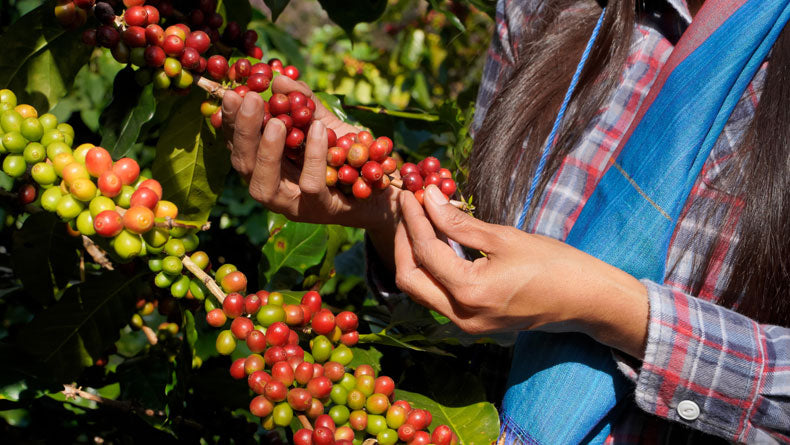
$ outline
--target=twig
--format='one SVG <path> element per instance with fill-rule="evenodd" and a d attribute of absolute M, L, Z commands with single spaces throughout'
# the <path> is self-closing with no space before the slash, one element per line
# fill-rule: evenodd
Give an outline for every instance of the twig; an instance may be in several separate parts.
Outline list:
<path fill-rule="evenodd" d="M 225 300 L 225 294 L 213 278 L 211 277 L 187 256 L 185 255 L 182 259 L 182 263 L 194 276 L 202 281 L 207 288 L 217 299 L 221 303 Z"/>
<path fill-rule="evenodd" d="M 308 418 L 303 414 L 299 414 L 298 413 L 297 418 L 300 422 L 302 424 L 303 428 L 305 428 L 312 431 L 314 429 Z"/>
<path fill-rule="evenodd" d="M 455 200 L 449 200 L 449 203 L 453 206 L 461 210 L 468 211 L 470 209 L 466 203 L 461 201 Z M 390 180 L 390 185 L 391 185 L 399 189 L 403 190 L 403 183 L 402 179 L 393 176 L 389 176 Z"/>
<path fill-rule="evenodd" d="M 158 338 L 156 334 L 153 330 L 153 329 L 146 325 L 144 325 L 140 328 L 145 335 L 148 341 L 151 345 L 156 345 L 158 342 Z"/>
<path fill-rule="evenodd" d="M 203 89 L 209 93 L 209 94 L 218 99 L 222 99 L 224 97 L 225 89 L 222 85 L 207 78 L 202 76 L 196 76 L 194 83 L 199 87 Z"/>
<path fill-rule="evenodd" d="M 83 245 L 87 253 L 92 257 L 94 261 L 102 267 L 110 271 L 114 270 L 113 265 L 107 257 L 106 253 L 100 248 L 87 236 L 83 235 L 82 237 Z"/>
<path fill-rule="evenodd" d="M 77 398 L 81 398 L 118 409 L 125 412 L 134 411 L 135 409 L 129 402 L 123 402 L 105 398 L 85 391 L 73 385 L 67 385 L 63 384 L 65 390 L 61 391 L 68 400 L 76 400 Z"/>

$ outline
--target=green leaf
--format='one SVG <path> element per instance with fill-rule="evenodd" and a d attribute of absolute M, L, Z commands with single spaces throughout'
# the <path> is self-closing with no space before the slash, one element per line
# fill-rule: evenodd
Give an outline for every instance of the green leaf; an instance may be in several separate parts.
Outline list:
<path fill-rule="evenodd" d="M 78 260 L 77 250 L 78 246 L 77 242 L 74 238 L 67 235 L 64 224 L 53 214 L 49 212 L 38 212 L 27 218 L 21 230 L 14 232 L 13 237 L 12 259 L 14 272 L 21 280 L 25 289 L 33 299 L 42 305 L 47 305 L 54 299 L 54 289 L 64 287 L 70 278 L 76 276 Z"/>
<path fill-rule="evenodd" d="M 270 39 L 273 47 L 288 57 L 282 62 L 294 65 L 303 73 L 308 67 L 307 62 L 301 52 L 302 44 L 289 34 L 270 22 L 266 21 L 255 21 L 254 26 L 261 29 L 265 35 Z"/>
<path fill-rule="evenodd" d="M 102 137 L 100 145 L 109 151 L 113 158 L 117 159 L 126 155 L 136 142 L 143 126 L 152 119 L 155 113 L 156 103 L 153 96 L 153 84 L 140 88 L 134 79 L 134 73 L 129 67 L 118 73 L 114 80 L 112 102 L 105 108 L 99 119 L 100 124 L 99 131 Z"/>
<path fill-rule="evenodd" d="M 353 355 L 353 359 L 347 366 L 354 369 L 363 364 L 371 365 L 377 372 L 381 371 L 381 367 L 380 360 L 383 355 L 382 353 L 373 347 L 370 347 L 365 349 L 357 347 L 352 348 Z"/>
<path fill-rule="evenodd" d="M 227 174 L 230 168 L 229 152 L 223 147 L 223 140 L 206 121 L 199 111 L 199 105 L 205 95 L 198 90 L 175 112 L 163 131 L 156 147 L 157 151 L 152 169 L 154 178 L 161 182 L 164 192 L 164 199 L 172 201 L 179 207 L 179 219 L 205 222 L 222 189 Z"/>
<path fill-rule="evenodd" d="M 347 233 L 341 226 L 333 225 L 329 225 L 326 227 L 328 236 L 326 255 L 323 261 L 319 274 L 320 278 L 324 281 L 329 279 L 335 267 L 334 260 L 342 245 L 347 242 Z"/>
<path fill-rule="evenodd" d="M 46 310 L 38 314 L 34 318 L 20 333 L 17 344 L 22 347 L 38 361 L 36 369 L 60 382 L 72 381 L 85 366 L 92 365 L 94 359 L 103 355 L 120 336 L 120 329 L 127 324 L 134 310 L 135 293 L 133 287 L 140 283 L 140 275 L 133 277 L 127 277 L 115 272 L 103 274 L 97 277 L 91 277 L 88 281 L 69 287 L 58 302 Z"/>
<path fill-rule="evenodd" d="M 316 92 L 316 96 L 328 110 L 332 111 L 339 119 L 345 122 L 348 122 L 348 117 L 343 108 L 343 104 L 340 98 L 333 94 L 328 93 L 324 92 Z"/>
<path fill-rule="evenodd" d="M 46 2 L 8 27 L 0 38 L 0 46 L 2 53 L 0 60 L 0 88 L 9 88 L 19 96 L 20 103 L 29 103 L 42 112 L 50 109 L 61 98 L 67 94 L 78 71 L 88 61 L 91 49 L 80 41 L 78 31 L 64 29 L 55 19 L 52 3 Z"/>
<path fill-rule="evenodd" d="M 282 268 L 287 267 L 303 274 L 307 269 L 320 263 L 326 251 L 327 229 L 322 225 L 293 222 L 288 221 L 282 228 L 269 239 L 262 249 L 263 255 L 267 263 L 263 269 L 264 275 L 268 281 Z"/>
<path fill-rule="evenodd" d="M 358 23 L 375 21 L 383 14 L 387 5 L 387 0 L 372 0 L 355 2 L 352 8 L 345 0 L 319 0 L 319 2 L 328 15 L 330 19 L 338 25 L 349 35 L 353 34 L 353 29 Z"/>
<path fill-rule="evenodd" d="M 463 32 L 466 30 L 464 25 L 461 22 L 458 17 L 446 8 L 441 7 L 440 0 L 430 0 L 431 5 L 436 11 L 440 12 L 458 29 Z"/>
<path fill-rule="evenodd" d="M 133 400 L 146 408 L 159 410 L 164 408 L 166 403 L 165 390 L 171 378 L 171 367 L 167 357 L 155 354 L 151 354 L 124 361 L 116 370 L 121 388 L 121 399 L 126 400 Z"/>
<path fill-rule="evenodd" d="M 290 0 L 264 0 L 264 2 L 271 11 L 272 16 L 271 18 L 272 22 L 275 22 L 284 9 L 289 4 Z"/>
<path fill-rule="evenodd" d="M 487 445 L 496 440 L 500 429 L 498 412 L 492 403 L 482 401 L 465 405 L 462 399 L 452 406 L 443 405 L 423 395 L 402 390 L 396 390 L 394 398 L 406 400 L 415 408 L 429 410 L 433 417 L 430 429 L 432 430 L 439 425 L 444 424 L 448 426 L 458 435 L 460 443 L 471 445 Z M 463 387 L 454 392 L 463 399 Z"/>
<path fill-rule="evenodd" d="M 410 342 L 424 341 L 425 337 L 420 334 L 414 334 L 403 336 L 396 335 L 387 333 L 385 329 L 378 333 L 360 334 L 359 339 L 359 344 L 371 343 L 397 347 L 425 352 L 431 352 L 440 355 L 452 356 L 452 354 L 434 347 L 420 347 Z"/>
<path fill-rule="evenodd" d="M 218 3 L 217 10 L 224 19 L 224 25 L 232 21 L 237 22 L 243 30 L 252 18 L 252 9 L 249 0 L 220 0 Z"/>

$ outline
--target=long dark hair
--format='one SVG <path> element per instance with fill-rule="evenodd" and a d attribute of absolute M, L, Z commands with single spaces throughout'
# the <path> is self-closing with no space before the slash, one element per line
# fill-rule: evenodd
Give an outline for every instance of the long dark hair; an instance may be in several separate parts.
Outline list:
<path fill-rule="evenodd" d="M 745 131 L 740 152 L 745 154 L 722 176 L 721 186 L 728 195 L 737 197 L 738 204 L 720 202 L 705 209 L 706 218 L 715 218 L 723 232 L 736 219 L 739 240 L 733 263 L 733 271 L 718 303 L 764 323 L 790 325 L 790 159 L 790 26 L 785 27 L 773 49 L 762 93 L 752 122 Z M 477 217 L 493 223 L 512 224 L 521 208 L 541 151 L 577 63 L 601 10 L 594 0 L 545 0 L 518 47 L 515 65 L 493 100 L 485 119 L 475 138 L 467 190 L 474 198 Z M 602 27 L 568 108 L 554 149 L 536 193 L 538 197 L 561 162 L 611 95 L 619 80 L 631 47 L 634 25 L 644 0 L 609 0 Z M 718 241 L 714 240 L 707 252 L 696 257 L 691 293 L 698 294 L 703 287 Z M 695 11 L 704 0 L 689 1 L 690 8 Z M 502 202 L 516 203 L 503 209 Z M 528 215 L 535 211 L 536 197 Z M 527 149 L 521 149 L 526 139 Z"/>

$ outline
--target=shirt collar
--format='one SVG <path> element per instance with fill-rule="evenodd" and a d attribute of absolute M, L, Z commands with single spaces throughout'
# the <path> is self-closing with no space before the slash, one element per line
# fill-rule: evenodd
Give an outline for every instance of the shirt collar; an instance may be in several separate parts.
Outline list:
<path fill-rule="evenodd" d="M 692 19 L 688 6 L 687 1 L 685 0 L 667 0 L 667 1 L 689 25 L 691 23 Z"/>

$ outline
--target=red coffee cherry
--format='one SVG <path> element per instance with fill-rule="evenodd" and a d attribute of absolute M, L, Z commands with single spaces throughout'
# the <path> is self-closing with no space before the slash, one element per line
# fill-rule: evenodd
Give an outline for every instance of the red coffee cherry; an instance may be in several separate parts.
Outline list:
<path fill-rule="evenodd" d="M 397 169 L 397 163 L 394 158 L 390 157 L 388 157 L 383 161 L 381 163 L 382 169 L 384 173 L 389 175 L 390 174 L 394 173 Z"/>
<path fill-rule="evenodd" d="M 246 373 L 244 369 L 245 358 L 239 358 L 232 363 L 230 369 L 230 374 L 234 379 L 239 380 L 247 377 Z"/>
<path fill-rule="evenodd" d="M 99 213 L 94 219 L 94 228 L 97 234 L 103 237 L 113 237 L 119 234 L 123 229 L 123 223 L 120 214 L 113 210 L 106 210 Z"/>
<path fill-rule="evenodd" d="M 97 182 L 98 187 L 103 196 L 112 198 L 118 195 L 122 188 L 123 184 L 118 176 L 110 170 L 107 170 L 100 175 Z"/>
<path fill-rule="evenodd" d="M 270 80 L 273 78 L 273 73 L 270 66 L 268 64 L 261 62 L 252 65 L 251 70 L 251 75 L 256 74 L 262 74 Z"/>
<path fill-rule="evenodd" d="M 236 338 L 240 340 L 246 340 L 251 332 L 255 329 L 252 321 L 245 317 L 239 317 L 235 318 L 231 324 L 231 331 Z"/>
<path fill-rule="evenodd" d="M 273 402 L 279 402 L 285 400 L 287 393 L 287 388 L 285 384 L 277 380 L 273 379 L 267 383 L 264 389 L 264 394 L 266 398 Z"/>
<path fill-rule="evenodd" d="M 338 181 L 344 184 L 350 185 L 355 183 L 359 176 L 358 171 L 349 165 L 342 165 L 338 170 Z"/>
<path fill-rule="evenodd" d="M 297 128 L 291 128 L 286 136 L 285 145 L 287 148 L 294 149 L 298 148 L 302 146 L 304 142 L 305 136 L 303 131 Z"/>
<path fill-rule="evenodd" d="M 410 163 L 405 163 L 401 166 L 400 173 L 401 177 L 404 178 L 410 174 L 415 173 L 419 175 L 420 174 L 419 169 L 416 164 Z"/>
<path fill-rule="evenodd" d="M 364 145 L 360 143 L 352 144 L 348 151 L 347 156 L 347 160 L 348 164 L 354 167 L 359 168 L 367 162 L 369 158 L 369 152 L 368 148 Z"/>
<path fill-rule="evenodd" d="M 247 86 L 253 91 L 258 92 L 262 92 L 266 90 L 269 86 L 270 82 L 270 78 L 263 74 L 259 74 L 251 74 L 247 81 Z"/>
<path fill-rule="evenodd" d="M 313 113 L 308 108 L 303 106 L 299 107 L 292 107 L 291 116 L 292 117 L 294 126 L 301 128 L 305 128 L 309 125 L 313 118 Z"/>
<path fill-rule="evenodd" d="M 280 93 L 276 93 L 272 95 L 269 101 L 269 106 L 271 114 L 275 116 L 282 114 L 286 114 L 290 112 L 290 102 L 289 97 L 285 95 Z"/>
<path fill-rule="evenodd" d="M 240 293 L 234 292 L 228 294 L 222 304 L 224 313 L 230 318 L 235 318 L 239 317 L 243 314 L 244 306 L 244 299 Z"/>
<path fill-rule="evenodd" d="M 273 403 L 263 396 L 259 395 L 251 400 L 249 409 L 251 413 L 257 417 L 265 417 L 272 413 L 274 407 Z"/>
<path fill-rule="evenodd" d="M 205 53 L 209 48 L 211 44 L 211 40 L 209 35 L 202 31 L 198 30 L 190 33 L 185 42 L 185 45 L 198 51 L 199 55 Z"/>
<path fill-rule="evenodd" d="M 282 74 L 294 80 L 298 80 L 299 76 L 299 71 L 296 67 L 292 65 L 288 65 L 282 69 Z"/>
<path fill-rule="evenodd" d="M 154 212 L 149 208 L 139 205 L 130 207 L 125 213 L 123 217 L 123 223 L 125 228 L 131 232 L 138 234 L 141 234 L 149 231 L 154 226 Z"/>
<path fill-rule="evenodd" d="M 367 131 L 363 130 L 357 134 L 357 138 L 358 142 L 362 144 L 366 147 L 370 147 L 373 143 L 374 139 L 371 133 Z"/>
<path fill-rule="evenodd" d="M 341 343 L 349 347 L 355 346 L 359 340 L 359 335 L 358 331 L 352 331 L 343 334 L 340 339 Z"/>
<path fill-rule="evenodd" d="M 145 26 L 148 22 L 148 17 L 147 10 L 142 6 L 133 6 L 124 11 L 124 21 L 130 26 Z"/>
<path fill-rule="evenodd" d="M 276 322 L 269 326 L 266 332 L 266 338 L 267 344 L 274 346 L 284 346 L 287 342 L 290 332 L 290 330 L 286 324 L 282 322 Z"/>
<path fill-rule="evenodd" d="M 130 201 L 130 207 L 139 206 L 147 207 L 152 210 L 154 209 L 159 200 L 159 198 L 154 191 L 147 187 L 139 187 L 132 195 Z"/>
<path fill-rule="evenodd" d="M 272 379 L 270 375 L 264 371 L 260 370 L 252 372 L 249 376 L 247 380 L 249 388 L 256 394 L 263 394 L 266 384 Z"/>
<path fill-rule="evenodd" d="M 223 327 L 227 320 L 227 318 L 225 314 L 222 309 L 216 308 L 208 312 L 206 316 L 206 320 L 209 325 L 216 328 Z"/>
<path fill-rule="evenodd" d="M 321 399 L 328 396 L 332 387 L 332 383 L 330 379 L 324 376 L 320 376 L 312 378 L 307 384 L 307 389 L 311 394 L 314 398 Z"/>
<path fill-rule="evenodd" d="M 283 348 L 278 346 L 273 346 L 266 349 L 264 355 L 264 359 L 267 365 L 271 366 L 275 363 L 282 361 L 287 360 L 287 356 Z"/>
<path fill-rule="evenodd" d="M 144 6 L 147 14 L 147 24 L 157 24 L 160 19 L 160 15 L 159 11 L 156 7 L 149 5 Z"/>
<path fill-rule="evenodd" d="M 287 386 L 289 386 L 293 383 L 294 379 L 294 372 L 290 365 L 287 361 L 282 361 L 275 363 L 272 367 L 271 374 L 273 379 L 279 380 Z"/>
<path fill-rule="evenodd" d="M 423 180 L 421 176 L 417 173 L 411 173 L 403 177 L 403 186 L 408 190 L 414 193 L 415 192 L 423 188 Z"/>
<path fill-rule="evenodd" d="M 313 431 L 305 428 L 303 428 L 294 433 L 293 438 L 294 445 L 313 445 L 312 434 L 313 436 Z"/>
<path fill-rule="evenodd" d="M 442 193 L 447 196 L 452 196 L 456 192 L 457 188 L 455 181 L 451 179 L 443 179 L 439 187 Z"/>
<path fill-rule="evenodd" d="M 319 293 L 314 291 L 307 291 L 303 296 L 301 300 L 301 304 L 306 306 L 314 313 L 320 311 L 322 302 L 322 299 Z"/>
<path fill-rule="evenodd" d="M 330 128 L 326 128 L 328 142 L 327 145 L 328 147 L 332 147 L 336 145 L 337 138 L 336 134 L 334 130 Z M 312 113 L 315 110 L 311 110 Z"/>
<path fill-rule="evenodd" d="M 328 150 L 327 155 L 327 164 L 332 167 L 339 167 L 344 164 L 346 159 L 345 150 L 339 147 L 333 147 Z"/>
<path fill-rule="evenodd" d="M 120 178 L 123 185 L 130 185 L 137 181 L 140 171 L 139 164 L 134 160 L 130 158 L 120 158 L 113 166 L 112 171 Z"/>
<path fill-rule="evenodd" d="M 423 176 L 426 176 L 432 173 L 438 172 L 441 167 L 439 160 L 433 156 L 425 158 L 422 162 L 422 169 L 424 173 Z"/>
<path fill-rule="evenodd" d="M 262 331 L 258 330 L 252 330 L 248 335 L 246 339 L 246 343 L 251 352 L 258 353 L 265 351 L 267 346 L 266 343 L 265 335 Z"/>
<path fill-rule="evenodd" d="M 224 80 L 228 72 L 229 68 L 228 63 L 226 58 L 220 55 L 214 55 L 208 58 L 206 70 L 213 79 L 218 80 Z"/>
<path fill-rule="evenodd" d="M 305 411 L 310 408 L 312 397 L 310 393 L 306 389 L 302 388 L 294 388 L 289 390 L 287 397 L 287 401 L 292 408 L 297 411 Z M 294 443 L 297 443 L 296 440 L 297 435 L 294 435 Z"/>
<path fill-rule="evenodd" d="M 320 311 L 313 316 L 311 327 L 316 334 L 323 335 L 327 335 L 332 332 L 335 326 L 335 318 L 331 311 L 325 309 Z"/>
<path fill-rule="evenodd" d="M 129 26 L 122 34 L 122 41 L 132 48 L 141 48 L 146 46 L 147 42 L 146 34 L 145 29 L 139 26 Z"/>
<path fill-rule="evenodd" d="M 183 39 L 176 35 L 172 34 L 166 36 L 163 43 L 162 48 L 168 56 L 175 57 L 180 57 L 185 48 L 185 44 Z"/>
<path fill-rule="evenodd" d="M 380 164 L 375 161 L 368 161 L 362 166 L 361 173 L 363 178 L 369 183 L 373 183 L 381 179 L 383 175 L 383 171 Z"/>

